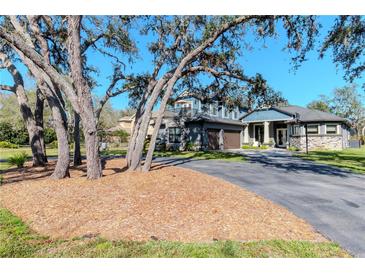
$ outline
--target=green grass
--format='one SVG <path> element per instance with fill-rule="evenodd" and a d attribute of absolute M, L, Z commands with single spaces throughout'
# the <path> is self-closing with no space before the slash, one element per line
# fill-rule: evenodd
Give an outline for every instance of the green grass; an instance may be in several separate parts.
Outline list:
<path fill-rule="evenodd" d="M 4 148 L 0 148 L 0 160 L 6 160 L 10 157 L 16 154 L 22 153 L 26 153 L 29 157 L 28 159 L 31 159 L 30 155 L 31 156 L 32 155 L 30 147 L 26 146 L 28 147 L 22 147 L 14 149 Z M 58 153 L 57 148 L 47 148 L 46 153 L 47 151 L 47 156 L 57 156 Z M 13 167 L 15 167 L 15 165 L 11 165 L 10 163 L 6 162 L 0 162 L 0 170 L 4 170 Z"/>
<path fill-rule="evenodd" d="M 119 156 L 125 156 L 127 152 L 127 150 L 122 148 L 108 148 L 107 150 L 103 151 L 102 150 L 100 154 L 104 156 L 110 156 L 108 155 Z"/>
<path fill-rule="evenodd" d="M 358 173 L 365 174 L 365 146 L 361 147 L 363 148 L 358 149 L 350 148 L 352 149 L 347 149 L 340 151 L 310 151 L 308 155 L 306 154 L 296 154 L 305 159 L 327 164 L 347 169 L 353 172 Z"/>
<path fill-rule="evenodd" d="M 258 150 L 264 150 L 269 148 L 270 147 L 266 145 L 256 146 L 248 145 L 244 145 L 240 147 L 243 149 L 247 149 Z"/>
<path fill-rule="evenodd" d="M 160 157 L 168 157 L 189 158 L 193 159 L 212 160 L 221 160 L 233 162 L 238 162 L 245 161 L 245 160 L 244 156 L 233 153 L 216 151 L 181 151 L 183 152 L 177 151 L 171 151 L 161 152 L 157 151 L 153 155 Z"/>
<path fill-rule="evenodd" d="M 6 209 L 0 207 L 0 257 L 87 257 L 121 257 L 125 258 L 132 257 L 166 257 L 170 258 L 174 257 L 215 258 L 221 257 L 225 258 L 244 257 L 252 258 L 259 257 L 263 258 L 270 257 L 299 257 L 303 258 L 310 257 L 349 257 L 349 254 L 334 243 L 314 243 L 302 241 L 285 241 L 279 240 L 263 241 L 242 243 L 234 241 L 217 241 L 210 243 L 186 243 L 163 241 L 150 241 L 146 242 L 124 241 L 109 241 L 104 239 L 98 238 L 87 239 L 83 238 L 77 238 L 70 240 L 52 240 L 47 237 L 44 237 L 34 232 L 17 217 L 13 215 Z"/>
<path fill-rule="evenodd" d="M 231 153 L 215 151 L 199 151 L 195 152 L 187 151 L 181 152 L 177 151 L 159 152 L 157 151 L 153 154 L 158 157 L 173 157 L 188 158 L 210 160 L 221 160 L 235 162 L 245 161 L 244 156 Z M 24 152 L 31 156 L 30 147 L 24 147 L 15 149 L 0 148 L 0 160 L 6 160 L 14 154 Z M 109 148 L 106 150 L 101 152 L 101 155 L 106 156 L 125 156 L 127 151 L 125 147 L 120 148 Z M 58 153 L 57 148 L 47 148 L 47 156 L 57 156 Z M 4 170 L 15 166 L 10 165 L 8 162 L 0 162 L 0 170 Z M 84 155 L 84 147 L 81 148 L 82 155 Z"/>

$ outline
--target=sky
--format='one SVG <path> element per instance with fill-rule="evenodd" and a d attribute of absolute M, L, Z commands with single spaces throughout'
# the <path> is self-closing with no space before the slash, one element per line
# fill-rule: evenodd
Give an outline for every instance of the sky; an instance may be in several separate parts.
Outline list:
<path fill-rule="evenodd" d="M 285 37 L 279 31 L 279 37 L 274 39 L 266 39 L 265 44 L 255 41 L 251 35 L 245 36 L 246 42 L 249 41 L 253 49 L 249 51 L 245 51 L 239 62 L 247 74 L 253 76 L 257 73 L 261 73 L 271 87 L 278 91 L 280 91 L 290 104 L 305 106 L 310 102 L 318 98 L 320 94 L 329 95 L 336 87 L 342 87 L 348 84 L 343 78 L 344 74 L 341 67 L 336 68 L 336 66 L 332 61 L 330 52 L 329 51 L 323 59 L 318 58 L 319 54 L 316 50 L 309 53 L 305 62 L 294 72 L 288 52 L 283 51 L 286 41 Z M 126 71 L 137 73 L 144 72 L 152 70 L 152 58 L 147 49 L 147 45 L 152 39 L 152 37 L 141 36 L 137 31 L 132 31 L 131 36 L 136 40 L 139 51 L 139 58 L 132 64 L 127 64 Z M 102 96 L 110 81 L 109 77 L 112 73 L 113 69 L 110 63 L 106 61 L 104 57 L 94 52 L 88 54 L 88 62 L 99 69 L 99 75 L 97 79 L 99 86 L 92 91 L 99 96 Z M 128 107 L 128 98 L 127 94 L 123 94 L 110 100 L 112 105 L 115 109 L 124 109 Z M 333 23 L 334 17 L 326 16 L 321 16 L 319 19 L 323 27 L 320 31 L 320 36 L 324 37 Z M 11 77 L 4 71 L 0 72 L 0 82 L 11 83 Z M 30 79 L 26 79 L 26 84 L 29 88 L 34 84 Z M 355 81 L 360 85 L 365 82 L 364 77 Z M 20 66 L 20 70 L 24 72 L 25 68 Z"/>

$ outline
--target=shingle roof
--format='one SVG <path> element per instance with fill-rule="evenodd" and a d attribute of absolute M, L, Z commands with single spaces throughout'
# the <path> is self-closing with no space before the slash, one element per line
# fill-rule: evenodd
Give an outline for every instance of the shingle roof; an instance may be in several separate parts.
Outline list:
<path fill-rule="evenodd" d="M 190 119 L 189 121 L 204 121 L 208 122 L 226 124 L 237 125 L 242 126 L 242 122 L 239 120 L 228 119 L 216 117 L 211 116 L 207 115 L 201 114 Z"/>
<path fill-rule="evenodd" d="M 295 116 L 299 113 L 299 117 L 295 117 L 297 118 L 301 121 L 305 122 L 324 121 L 343 122 L 347 121 L 346 119 L 333 114 L 317 110 L 310 109 L 298 106 L 293 105 L 282 107 L 274 107 L 272 108 Z"/>

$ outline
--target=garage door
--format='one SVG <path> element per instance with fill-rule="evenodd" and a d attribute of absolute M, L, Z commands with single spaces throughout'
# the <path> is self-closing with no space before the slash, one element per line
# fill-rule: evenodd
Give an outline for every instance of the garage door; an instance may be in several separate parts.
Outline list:
<path fill-rule="evenodd" d="M 208 136 L 208 149 L 212 150 L 216 150 L 219 149 L 219 130 L 213 129 L 209 129 L 207 130 Z"/>
<path fill-rule="evenodd" d="M 238 131 L 226 131 L 225 129 L 224 134 L 224 149 L 233 149 L 240 148 L 240 132 Z"/>

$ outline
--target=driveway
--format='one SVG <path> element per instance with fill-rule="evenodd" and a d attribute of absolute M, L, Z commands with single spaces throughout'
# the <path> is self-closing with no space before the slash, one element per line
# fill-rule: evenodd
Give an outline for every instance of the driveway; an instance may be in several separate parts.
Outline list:
<path fill-rule="evenodd" d="M 181 159 L 160 159 L 159 161 L 203 172 L 223 179 L 252 191 L 270 200 L 287 208 L 300 217 L 308 221 L 312 226 L 330 239 L 338 243 L 356 257 L 365 257 L 365 176 L 352 173 L 338 168 L 316 163 L 291 156 L 290 152 L 274 150 L 276 151 L 250 152 L 236 151 L 246 155 L 247 162 L 242 163 L 207 160 Z"/>

